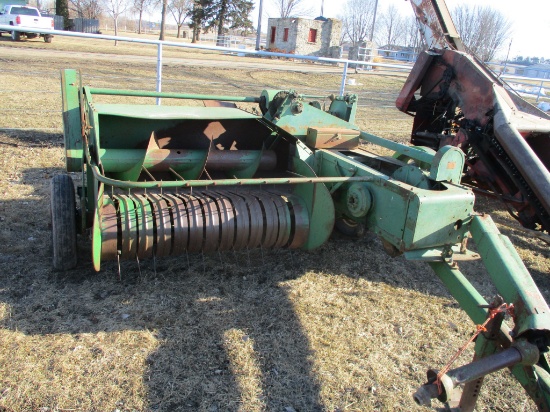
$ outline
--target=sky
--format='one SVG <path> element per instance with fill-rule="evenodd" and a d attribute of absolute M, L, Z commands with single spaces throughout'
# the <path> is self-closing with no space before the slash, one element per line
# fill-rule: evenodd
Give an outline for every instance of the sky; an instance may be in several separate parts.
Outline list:
<path fill-rule="evenodd" d="M 550 58 L 550 1 L 546 0 L 445 0 L 450 11 L 461 4 L 488 6 L 495 8 L 502 12 L 512 23 L 512 42 L 510 50 L 510 57 L 523 56 Z M 378 0 L 378 13 L 384 11 L 390 4 L 394 4 L 403 16 L 413 15 L 412 8 L 408 0 Z M 324 0 L 324 16 L 337 18 L 341 11 L 344 0 Z M 277 17 L 271 0 L 263 0 L 264 11 L 262 21 L 262 32 L 267 32 L 267 17 Z M 319 16 L 321 9 L 321 0 L 305 0 L 306 4 L 315 11 L 311 17 Z M 509 40 L 498 53 L 499 57 L 505 57 L 508 50 Z M 259 0 L 255 0 L 256 8 L 253 14 L 254 25 L 257 27 L 258 8 Z"/>

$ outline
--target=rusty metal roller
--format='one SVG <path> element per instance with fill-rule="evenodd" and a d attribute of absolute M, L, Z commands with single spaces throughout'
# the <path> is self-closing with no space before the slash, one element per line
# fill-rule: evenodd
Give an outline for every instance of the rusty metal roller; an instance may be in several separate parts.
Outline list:
<path fill-rule="evenodd" d="M 298 196 L 265 191 L 235 190 L 206 190 L 181 193 L 153 193 L 121 194 L 113 195 L 107 203 L 111 206 L 101 209 L 102 233 L 102 259 L 111 260 L 117 255 L 124 259 L 157 257 L 182 254 L 188 252 L 209 252 L 260 248 L 272 249 L 285 247 L 298 248 L 304 244 L 309 232 L 309 217 L 304 203 Z"/>

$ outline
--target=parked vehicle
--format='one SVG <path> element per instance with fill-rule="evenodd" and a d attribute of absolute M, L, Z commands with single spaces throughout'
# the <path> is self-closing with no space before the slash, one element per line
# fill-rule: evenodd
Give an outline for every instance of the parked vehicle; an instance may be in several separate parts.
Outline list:
<path fill-rule="evenodd" d="M 9 32 L 5 31 L 4 32 L 10 33 L 13 40 L 18 42 L 23 37 L 30 39 L 38 37 L 43 37 L 46 43 L 51 43 L 53 36 L 47 32 L 54 29 L 54 19 L 50 17 L 42 17 L 38 9 L 36 8 L 18 4 L 7 4 L 0 11 L 0 24 L 8 25 L 23 29 L 20 31 L 13 30 Z M 37 29 L 44 30 L 44 33 L 28 32 L 24 31 L 24 29 Z"/>

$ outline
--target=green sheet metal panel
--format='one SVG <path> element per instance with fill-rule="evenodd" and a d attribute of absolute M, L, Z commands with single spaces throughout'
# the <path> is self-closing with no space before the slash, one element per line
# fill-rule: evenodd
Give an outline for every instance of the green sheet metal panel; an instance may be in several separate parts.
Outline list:
<path fill-rule="evenodd" d="M 363 222 L 367 225 L 368 229 L 382 236 L 402 251 L 456 244 L 465 236 L 473 208 L 474 196 L 470 190 L 457 186 L 440 183 L 439 187 L 445 190 L 431 190 L 421 189 L 391 178 L 376 170 L 342 155 L 335 151 L 318 150 L 316 154 L 318 169 L 317 174 L 321 176 L 370 176 L 376 179 L 371 183 L 365 183 L 372 196 L 372 206 Z M 345 191 L 350 186 L 347 182 L 339 187 L 338 191 Z M 329 184 L 329 189 L 335 187 Z M 340 212 L 346 213 L 341 208 Z"/>
<path fill-rule="evenodd" d="M 80 82 L 79 73 L 75 70 L 62 70 L 61 75 L 62 103 L 63 116 L 64 138 L 66 161 L 66 169 L 70 172 L 82 171 L 83 155 L 82 130 L 79 98 Z"/>
<path fill-rule="evenodd" d="M 398 186 L 396 186 L 382 177 L 379 184 L 367 184 L 373 199 L 371 208 L 367 216 L 367 227 L 393 244 L 399 249 L 408 248 L 403 243 L 403 236 L 406 220 L 406 215 L 404 212 L 408 207 L 408 194 L 403 193 Z"/>
<path fill-rule="evenodd" d="M 309 128 L 323 128 L 358 129 L 355 125 L 331 115 L 304 102 L 299 101 L 292 103 L 289 98 L 288 103 L 281 106 L 280 109 L 273 118 L 268 114 L 265 115 L 266 119 L 304 142 Z M 299 109 L 295 108 L 297 104 L 300 104 Z"/>
<path fill-rule="evenodd" d="M 140 105 L 112 104 L 94 103 L 93 107 L 96 112 L 101 115 L 119 116 L 131 118 L 151 119 L 155 120 L 170 119 L 201 119 L 212 120 L 235 119 L 258 119 L 262 117 L 235 108 L 217 107 L 174 106 Z"/>
<path fill-rule="evenodd" d="M 445 185 L 446 190 L 429 190 L 416 188 L 412 188 L 403 239 L 408 249 L 415 249 L 424 248 L 434 245 L 453 244 L 461 242 L 466 235 L 468 223 L 470 222 L 475 198 L 473 193 L 468 189 L 452 185 Z"/>

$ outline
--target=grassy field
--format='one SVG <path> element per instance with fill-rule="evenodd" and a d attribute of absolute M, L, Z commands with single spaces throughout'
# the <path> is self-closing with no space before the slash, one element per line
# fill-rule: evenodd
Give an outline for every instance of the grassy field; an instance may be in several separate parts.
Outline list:
<path fill-rule="evenodd" d="M 87 236 L 79 239 L 80 266 L 64 274 L 51 270 L 49 184 L 51 177 L 64 171 L 59 69 L 81 68 L 85 84 L 101 87 L 154 89 L 155 63 L 78 56 L 33 54 L 28 48 L 52 46 L 35 40 L 15 45 L 0 37 L 0 175 L 0 411 L 282 411 L 395 411 L 428 410 L 414 405 L 411 395 L 424 380 L 427 368 L 440 368 L 473 332 L 474 326 L 425 264 L 387 257 L 379 240 L 370 234 L 355 242 L 336 234 L 318 251 L 255 251 L 169 258 L 154 262 L 123 262 L 119 281 L 116 263 L 107 264 L 99 274 L 92 271 Z M 175 61 L 164 67 L 164 91 L 258 95 L 263 88 L 294 88 L 300 92 L 328 94 L 338 90 L 341 75 L 249 69 L 228 61 L 226 68 L 183 67 Z M 411 120 L 390 107 L 404 78 L 362 74 L 352 90 L 360 94 L 359 125 L 371 133 L 406 142 Z M 479 411 L 530 411 L 536 409 L 506 370 L 488 377 L 478 405 Z M 513 241 L 546 299 L 550 294 L 550 257 L 546 244 L 515 230 L 502 229 Z M 461 266 L 473 284 L 490 300 L 495 293 L 479 261 Z M 498 204 L 478 198 L 478 210 L 492 213 L 497 221 L 513 224 Z M 53 44 L 58 51 L 82 50 L 82 44 L 56 37 Z M 142 54 L 138 46 L 117 46 L 116 55 Z M 111 54 L 113 46 L 99 46 L 98 54 Z M 463 364 L 471 360 L 471 350 L 458 361 Z M 200 58 L 204 55 L 187 54 L 185 59 Z"/>

